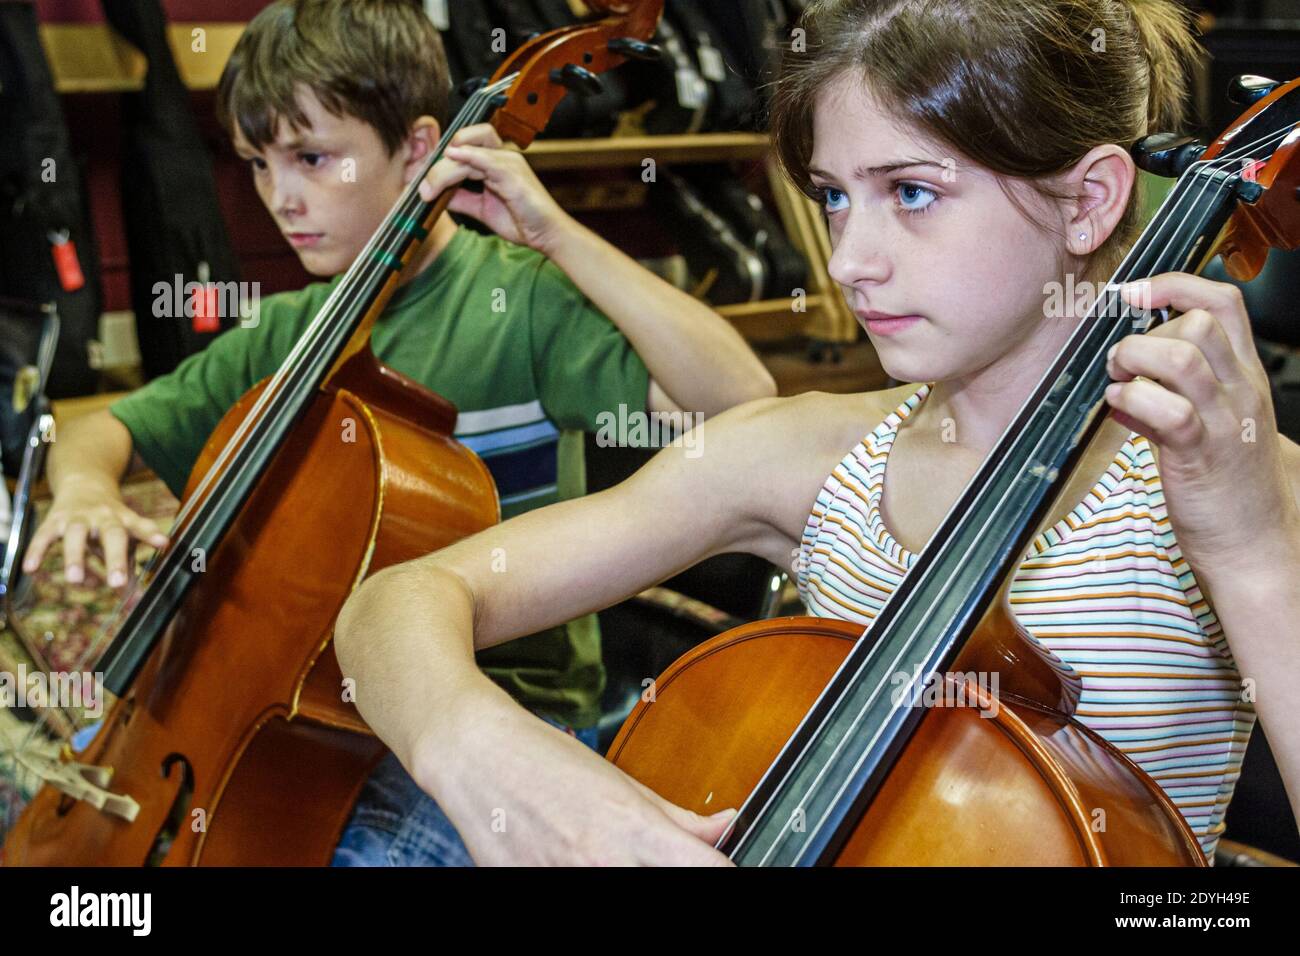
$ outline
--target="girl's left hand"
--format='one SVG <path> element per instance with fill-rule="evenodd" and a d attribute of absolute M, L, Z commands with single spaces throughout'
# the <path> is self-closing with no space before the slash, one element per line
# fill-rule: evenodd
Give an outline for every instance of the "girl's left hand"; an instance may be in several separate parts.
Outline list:
<path fill-rule="evenodd" d="M 494 127 L 486 122 L 463 128 L 453 136 L 442 158 L 432 167 L 419 188 L 421 197 L 429 201 L 447 189 L 468 179 L 480 181 L 485 186 L 481 194 L 462 189 L 454 193 L 448 207 L 450 211 L 468 215 L 483 223 L 503 238 L 550 255 L 565 225 L 571 221 L 541 183 L 519 150 L 505 145 Z"/>
<path fill-rule="evenodd" d="M 1300 511 L 1285 465 L 1267 377 L 1255 347 L 1242 295 L 1235 286 L 1184 273 L 1167 273 L 1127 285 L 1120 293 L 1127 303 L 1145 308 L 1170 308 L 1182 314 L 1145 334 L 1128 335 L 1111 349 L 1106 370 L 1114 381 L 1105 392 L 1114 418 L 1157 445 L 1159 470 L 1169 516 L 1185 558 L 1200 572 L 1212 573 L 1242 567 L 1268 553 L 1273 540 L 1294 545 L 1300 538 Z"/>

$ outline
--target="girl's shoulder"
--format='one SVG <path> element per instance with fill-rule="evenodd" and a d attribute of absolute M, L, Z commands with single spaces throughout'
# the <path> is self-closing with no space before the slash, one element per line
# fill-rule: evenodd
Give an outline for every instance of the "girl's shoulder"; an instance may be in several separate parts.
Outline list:
<path fill-rule="evenodd" d="M 837 451 L 842 457 L 881 424 L 887 417 L 895 412 L 923 386 L 919 383 L 906 383 L 895 387 L 867 392 L 847 393 L 807 392 L 781 401 L 790 403 L 783 413 L 803 427 L 793 434 L 807 447 L 810 443 L 829 452 Z"/>
<path fill-rule="evenodd" d="M 741 547 L 782 565 L 791 546 L 797 544 L 817 495 L 842 459 L 920 386 L 908 385 L 885 390 L 847 394 L 808 391 L 795 396 L 759 399 L 734 407 L 703 423 L 701 495 L 714 486 L 729 486 L 738 475 L 743 475 L 745 494 L 726 494 L 722 508 L 739 509 L 729 520 L 749 519 L 761 529 Z"/>
<path fill-rule="evenodd" d="M 715 447 L 726 447 L 729 467 L 762 470 L 771 465 L 801 488 L 813 477 L 825 478 L 836 465 L 918 389 L 920 385 L 911 384 L 878 391 L 853 393 L 806 392 L 793 396 L 759 399 L 729 410 L 718 417 Z"/>
<path fill-rule="evenodd" d="M 922 387 L 915 382 L 873 392 L 837 393 L 833 392 L 805 392 L 787 397 L 761 399 L 746 406 L 754 417 L 754 422 L 783 445 L 792 445 L 805 452 L 814 450 L 837 451 L 843 456 Z"/>
<path fill-rule="evenodd" d="M 811 473 L 829 474 L 836 464 L 916 391 L 921 385 L 909 384 L 883 390 L 845 394 L 810 391 L 793 396 L 758 399 L 735 407 L 705 422 L 701 427 L 720 454 L 715 464 L 728 469 L 761 469 L 772 462 L 781 471 L 803 483 Z"/>

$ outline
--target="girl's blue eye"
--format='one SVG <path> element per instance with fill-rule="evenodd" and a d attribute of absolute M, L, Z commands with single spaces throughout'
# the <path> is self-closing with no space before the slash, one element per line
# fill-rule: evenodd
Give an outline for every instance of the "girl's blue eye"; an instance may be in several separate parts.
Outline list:
<path fill-rule="evenodd" d="M 824 187 L 819 190 L 819 198 L 827 213 L 836 212 L 845 207 L 837 204 L 841 202 L 847 203 L 847 196 L 843 191 L 830 187 Z"/>
<path fill-rule="evenodd" d="M 265 160 L 260 157 L 249 157 L 243 161 L 256 171 L 261 171 L 267 168 Z"/>
<path fill-rule="evenodd" d="M 938 197 L 934 191 L 915 183 L 899 183 L 896 188 L 896 192 L 900 201 L 899 206 L 905 213 L 925 213 Z"/>
<path fill-rule="evenodd" d="M 324 155 L 320 153 L 308 152 L 299 153 L 300 160 L 306 165 L 311 168 L 315 168 L 323 163 L 324 159 Z"/>

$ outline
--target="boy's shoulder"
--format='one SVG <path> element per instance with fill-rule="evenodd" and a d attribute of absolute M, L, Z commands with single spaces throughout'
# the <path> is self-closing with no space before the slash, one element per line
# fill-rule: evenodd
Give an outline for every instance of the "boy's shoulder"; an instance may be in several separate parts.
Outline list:
<path fill-rule="evenodd" d="M 459 225 L 455 240 L 445 250 L 455 262 L 458 269 L 466 268 L 486 270 L 489 274 L 514 278 L 525 276 L 531 278 L 540 274 L 549 265 L 563 280 L 568 277 L 543 254 L 527 246 L 504 239 L 493 233 L 485 233 L 465 225 Z"/>
<path fill-rule="evenodd" d="M 513 286 L 528 293 L 531 304 L 541 311 L 540 317 L 558 317 L 587 297 L 565 271 L 545 254 L 527 246 L 500 237 L 492 233 L 485 234 L 461 225 L 460 229 L 473 237 L 462 245 L 463 262 L 478 264 L 482 276 L 490 277 L 494 286 Z"/>
<path fill-rule="evenodd" d="M 568 313 L 582 293 L 562 269 L 543 254 L 529 247 L 465 225 L 458 225 L 457 232 L 420 279 L 412 283 L 413 290 L 403 301 L 414 301 L 436 288 L 447 300 L 479 303 L 490 297 L 493 309 L 503 319 L 531 317 L 539 308 L 546 316 L 558 312 Z"/>

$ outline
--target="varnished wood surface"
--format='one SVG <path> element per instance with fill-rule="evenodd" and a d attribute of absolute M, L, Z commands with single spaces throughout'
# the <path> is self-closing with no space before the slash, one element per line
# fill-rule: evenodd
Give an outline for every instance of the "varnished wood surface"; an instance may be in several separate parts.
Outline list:
<path fill-rule="evenodd" d="M 1179 813 L 1154 783 L 1114 748 L 1066 716 L 1004 694 L 993 716 L 981 717 L 978 707 L 932 707 L 839 855 L 836 865 L 1205 865 L 1199 847 Z M 654 702 L 639 702 L 610 748 L 609 760 L 666 798 L 702 814 L 742 805 L 863 630 L 853 623 L 817 618 L 783 618 L 751 623 L 709 640 L 675 662 L 654 684 Z M 995 660 L 998 651 L 980 650 L 959 659 L 958 670 L 969 660 Z M 1000 637 L 978 632 L 971 642 L 1010 640 L 1004 628 Z M 1039 693 L 1054 695 L 1039 666 Z"/>

